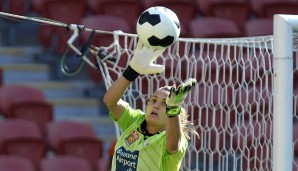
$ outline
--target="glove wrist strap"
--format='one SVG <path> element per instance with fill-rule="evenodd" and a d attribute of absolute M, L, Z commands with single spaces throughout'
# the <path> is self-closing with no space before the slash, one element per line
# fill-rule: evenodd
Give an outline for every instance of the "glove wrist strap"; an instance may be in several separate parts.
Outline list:
<path fill-rule="evenodd" d="M 168 117 L 174 117 L 179 115 L 181 110 L 181 106 L 167 106 L 166 109 L 166 113 Z"/>
<path fill-rule="evenodd" d="M 130 81 L 134 81 L 140 74 L 136 71 L 129 65 L 123 73 L 123 75 L 126 79 Z"/>

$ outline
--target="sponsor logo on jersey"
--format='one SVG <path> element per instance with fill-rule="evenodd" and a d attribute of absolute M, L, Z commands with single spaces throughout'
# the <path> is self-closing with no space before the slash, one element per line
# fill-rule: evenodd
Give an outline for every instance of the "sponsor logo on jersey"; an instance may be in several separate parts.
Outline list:
<path fill-rule="evenodd" d="M 138 162 L 139 152 L 138 150 L 134 151 L 132 151 L 126 150 L 123 146 L 116 150 L 116 171 L 136 171 L 137 169 Z"/>
<path fill-rule="evenodd" d="M 130 135 L 125 138 L 125 141 L 128 146 L 129 146 L 133 143 L 139 139 L 139 135 L 137 131 L 134 130 Z"/>

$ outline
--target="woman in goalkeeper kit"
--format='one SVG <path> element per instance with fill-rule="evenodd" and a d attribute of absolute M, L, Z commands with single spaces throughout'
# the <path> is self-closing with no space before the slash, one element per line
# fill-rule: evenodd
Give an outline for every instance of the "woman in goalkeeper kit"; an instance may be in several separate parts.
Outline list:
<path fill-rule="evenodd" d="M 169 87 L 170 86 L 159 88 L 154 92 L 149 101 L 145 112 L 137 109 L 132 109 L 129 104 L 121 99 L 130 84 L 141 74 L 151 74 L 160 73 L 164 70 L 164 66 L 152 63 L 164 50 L 156 50 L 146 47 L 139 41 L 137 47 L 134 51 L 134 55 L 123 75 L 116 81 L 112 85 L 107 91 L 104 96 L 104 101 L 110 112 L 110 117 L 116 121 L 123 133 L 119 138 L 116 144 L 112 162 L 112 171 L 122 171 L 126 170 L 133 171 L 178 171 L 180 167 L 188 145 L 189 133 L 197 134 L 194 129 L 190 127 L 191 123 L 187 119 L 187 115 L 182 106 L 183 101 L 187 94 L 195 84 L 196 80 L 192 78 L 176 88 L 175 86 Z"/>

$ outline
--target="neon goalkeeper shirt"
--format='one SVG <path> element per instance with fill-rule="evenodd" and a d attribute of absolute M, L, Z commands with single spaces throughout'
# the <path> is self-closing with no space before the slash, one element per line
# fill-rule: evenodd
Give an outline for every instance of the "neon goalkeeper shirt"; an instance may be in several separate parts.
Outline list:
<path fill-rule="evenodd" d="M 185 136 L 183 136 L 181 146 L 177 153 L 173 154 L 169 154 L 166 149 L 166 135 L 165 131 L 153 135 L 144 140 L 144 135 L 138 131 L 142 123 L 145 119 L 145 113 L 140 110 L 134 110 L 127 104 L 124 112 L 120 119 L 117 122 L 117 123 L 122 131 L 122 133 L 118 140 L 116 144 L 112 162 L 112 171 L 178 171 L 181 165 L 182 160 L 188 145 L 188 142 Z M 110 114 L 111 118 L 113 116 Z"/>

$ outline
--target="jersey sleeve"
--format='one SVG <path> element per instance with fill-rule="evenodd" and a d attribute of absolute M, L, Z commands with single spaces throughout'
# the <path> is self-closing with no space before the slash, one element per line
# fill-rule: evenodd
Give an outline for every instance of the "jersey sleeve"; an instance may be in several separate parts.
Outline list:
<path fill-rule="evenodd" d="M 117 121 L 116 122 L 122 131 L 126 130 L 128 127 L 138 120 L 141 116 L 145 114 L 144 112 L 138 109 L 132 109 L 128 103 L 127 103 L 125 107 L 125 109 L 120 119 Z M 112 115 L 110 112 L 110 117 L 114 120 L 116 119 L 113 119 Z"/>

